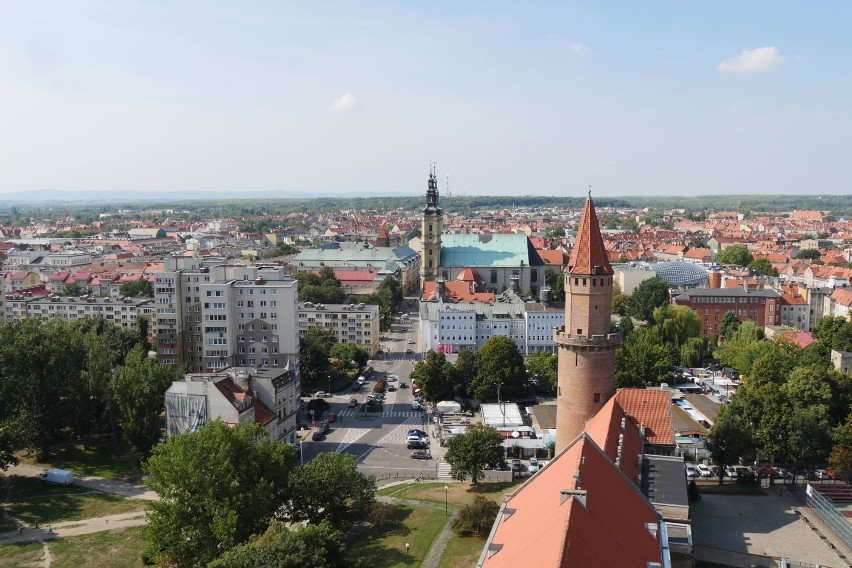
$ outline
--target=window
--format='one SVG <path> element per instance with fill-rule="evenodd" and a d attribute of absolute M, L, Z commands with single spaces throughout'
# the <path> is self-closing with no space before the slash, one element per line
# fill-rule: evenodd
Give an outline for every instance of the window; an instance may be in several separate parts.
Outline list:
<path fill-rule="evenodd" d="M 530 278 L 531 282 L 535 283 L 538 282 L 538 270 L 531 270 L 530 274 Z"/>
<path fill-rule="evenodd" d="M 601 394 L 600 392 L 596 392 L 593 396 L 593 399 L 595 403 L 600 403 L 601 401 Z"/>
<path fill-rule="evenodd" d="M 496 284 L 498 280 L 498 275 L 496 270 L 491 270 L 490 277 L 490 283 L 492 284 Z"/>

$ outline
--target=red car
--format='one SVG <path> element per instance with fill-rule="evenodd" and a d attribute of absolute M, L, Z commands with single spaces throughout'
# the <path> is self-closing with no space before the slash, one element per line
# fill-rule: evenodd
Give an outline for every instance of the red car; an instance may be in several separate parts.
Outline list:
<path fill-rule="evenodd" d="M 326 418 L 327 422 L 332 423 L 336 422 L 338 416 L 336 412 L 332 412 L 328 414 Z"/>

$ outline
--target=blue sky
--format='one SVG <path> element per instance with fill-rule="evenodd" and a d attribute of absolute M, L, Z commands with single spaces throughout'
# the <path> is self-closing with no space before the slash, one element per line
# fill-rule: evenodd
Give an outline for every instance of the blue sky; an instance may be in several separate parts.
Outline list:
<path fill-rule="evenodd" d="M 589 183 L 595 195 L 701 195 L 753 193 L 852 194 L 852 3 L 655 1 L 643 2 L 283 2 L 0 0 L 0 192 L 37 189 L 143 191 L 263 191 L 408 194 L 425 192 L 429 160 L 435 160 L 443 192 L 447 174 L 455 195 L 583 195 Z"/>

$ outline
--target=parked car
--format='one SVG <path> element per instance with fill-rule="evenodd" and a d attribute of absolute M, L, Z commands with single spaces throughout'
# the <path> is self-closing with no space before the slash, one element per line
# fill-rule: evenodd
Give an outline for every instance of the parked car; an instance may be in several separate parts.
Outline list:
<path fill-rule="evenodd" d="M 398 378 L 396 375 L 391 375 L 393 374 L 387 376 L 388 383 L 389 382 L 395 382 L 399 379 Z"/>
<path fill-rule="evenodd" d="M 521 460 L 519 459 L 512 459 L 511 463 L 511 467 L 512 471 L 520 472 L 521 468 Z"/>
<path fill-rule="evenodd" d="M 724 476 L 731 479 L 735 479 L 738 477 L 738 473 L 736 469 L 732 466 L 726 466 L 724 474 Z"/>
<path fill-rule="evenodd" d="M 392 385 L 388 385 L 386 388 L 387 392 L 394 392 L 398 389 L 396 387 Z"/>
<path fill-rule="evenodd" d="M 338 416 L 336 412 L 332 412 L 328 414 L 326 419 L 328 423 L 333 423 L 337 421 Z"/>
<path fill-rule="evenodd" d="M 358 406 L 358 403 L 357 399 L 353 398 L 349 400 L 348 407 L 350 408 L 354 408 Z"/>
<path fill-rule="evenodd" d="M 325 420 L 323 420 L 319 423 L 318 427 L 318 431 L 323 432 L 321 433 L 326 433 L 330 430 L 329 422 Z"/>
<path fill-rule="evenodd" d="M 786 469 L 782 468 L 775 468 L 776 472 L 776 476 L 781 479 L 788 479 L 792 477 L 792 476 Z"/>
<path fill-rule="evenodd" d="M 400 382 L 399 384 L 399 388 L 408 388 L 408 387 L 407 383 L 403 382 Z"/>
<path fill-rule="evenodd" d="M 407 443 L 407 449 L 411 450 L 416 449 L 420 449 L 424 450 L 429 448 L 428 441 L 424 441 L 420 439 L 416 440 L 409 440 Z"/>
<path fill-rule="evenodd" d="M 707 465 L 703 464 L 698 464 L 696 467 L 701 477 L 709 478 L 715 476 L 712 471 Z"/>
<path fill-rule="evenodd" d="M 538 461 L 536 457 L 532 457 L 530 458 L 529 467 L 529 471 L 532 473 L 539 471 L 539 466 L 540 468 Z"/>
<path fill-rule="evenodd" d="M 416 342 L 412 339 L 410 337 L 407 341 L 408 344 L 413 344 Z"/>
<path fill-rule="evenodd" d="M 700 473 L 696 467 L 693 464 L 689 463 L 685 464 L 685 468 L 687 477 L 691 478 L 695 478 L 700 477 Z"/>
<path fill-rule="evenodd" d="M 814 474 L 814 479 L 819 480 L 824 480 L 829 479 L 829 476 L 827 471 L 823 469 L 818 469 L 813 472 Z"/>
<path fill-rule="evenodd" d="M 327 392 L 323 391 L 319 391 L 314 394 L 314 397 L 319 398 L 324 398 L 331 397 L 331 394 Z"/>
<path fill-rule="evenodd" d="M 312 435 L 312 440 L 315 441 L 320 441 L 324 439 L 326 435 L 324 431 L 316 430 Z"/>
<path fill-rule="evenodd" d="M 406 351 L 407 354 L 409 354 L 413 353 L 413 350 L 411 348 L 407 348 Z"/>
<path fill-rule="evenodd" d="M 425 436 L 421 436 L 416 434 L 414 435 L 409 435 L 406 439 L 407 444 L 415 443 L 424 444 L 427 446 L 429 445 L 429 438 Z"/>
<path fill-rule="evenodd" d="M 354 392 L 358 392 L 361 388 L 361 384 L 360 384 L 356 382 L 352 385 L 351 390 Z"/>
<path fill-rule="evenodd" d="M 412 450 L 410 457 L 413 459 L 425 459 L 427 460 L 432 458 L 428 451 L 420 449 Z"/>

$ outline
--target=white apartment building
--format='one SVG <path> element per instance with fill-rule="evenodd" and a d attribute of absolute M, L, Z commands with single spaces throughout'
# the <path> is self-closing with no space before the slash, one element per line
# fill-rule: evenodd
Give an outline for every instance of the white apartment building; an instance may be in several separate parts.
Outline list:
<path fill-rule="evenodd" d="M 46 321 L 52 318 L 57 318 L 68 321 L 75 321 L 88 318 L 94 319 L 102 318 L 108 322 L 128 330 L 135 330 L 137 318 L 143 317 L 152 322 L 156 311 L 151 299 L 141 298 L 115 298 L 90 296 L 74 297 L 64 297 L 51 294 L 47 295 L 33 296 L 13 292 L 6 295 L 5 308 L 5 320 L 10 321 L 21 321 L 25 319 L 37 318 Z M 149 336 L 153 338 L 152 326 L 149 325 Z"/>
<path fill-rule="evenodd" d="M 317 304 L 308 302 L 298 304 L 298 322 L 299 336 L 304 335 L 309 328 L 320 327 L 331 331 L 334 335 L 337 343 L 351 344 L 364 350 L 373 358 L 380 348 L 380 315 L 379 306 L 375 305 L 355 304 Z"/>
<path fill-rule="evenodd" d="M 461 349 L 478 350 L 492 337 L 505 336 L 512 340 L 520 352 L 525 354 L 538 350 L 544 350 L 553 353 L 556 347 L 553 337 L 553 329 L 564 323 L 564 308 L 556 306 L 551 307 L 540 303 L 524 303 L 516 297 L 514 301 L 480 302 L 420 302 L 420 329 L 424 349 L 457 353 Z"/>
<path fill-rule="evenodd" d="M 289 360 L 298 362 L 299 345 L 296 321 L 297 284 L 282 266 L 247 266 L 240 264 L 226 264 L 209 267 L 203 266 L 200 258 L 186 257 L 173 257 L 166 260 L 166 270 L 155 275 L 155 302 L 158 310 L 156 330 L 158 359 L 162 363 L 183 364 L 191 371 L 215 371 L 236 366 L 281 367 Z"/>

